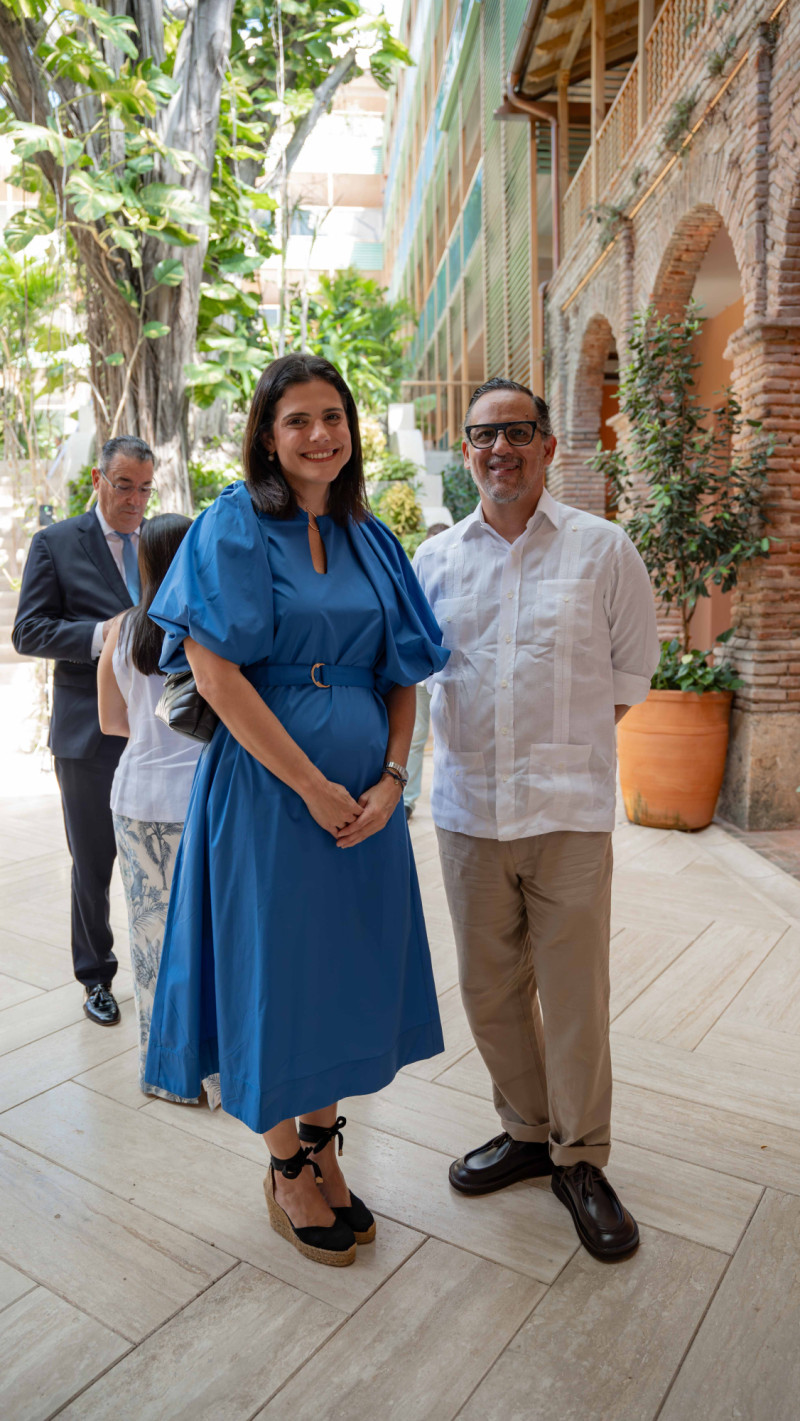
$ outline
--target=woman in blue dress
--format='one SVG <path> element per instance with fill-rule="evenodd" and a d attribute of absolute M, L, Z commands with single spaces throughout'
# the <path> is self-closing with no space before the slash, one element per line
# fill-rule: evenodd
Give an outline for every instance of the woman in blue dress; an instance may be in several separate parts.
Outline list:
<path fill-rule="evenodd" d="M 221 722 L 198 763 L 176 868 L 150 1031 L 146 1079 L 175 1094 L 196 1098 L 203 1078 L 219 1071 L 223 1107 L 265 1138 L 271 1156 L 265 1186 L 271 1226 L 308 1257 L 339 1266 L 353 1261 L 357 1245 L 374 1239 L 375 1224 L 369 1209 L 348 1190 L 333 1149 L 345 1121 L 336 1114 L 340 1097 L 377 1091 L 405 1064 L 437 1054 L 443 1043 L 416 874 L 402 803 L 406 761 L 415 717 L 415 684 L 445 665 L 441 634 L 400 544 L 366 509 L 357 411 L 350 390 L 331 363 L 309 355 L 288 355 L 272 363 L 259 380 L 244 437 L 244 482 L 231 485 L 192 525 L 149 613 L 166 631 L 161 667 L 167 672 L 191 667 L 199 689 Z"/>

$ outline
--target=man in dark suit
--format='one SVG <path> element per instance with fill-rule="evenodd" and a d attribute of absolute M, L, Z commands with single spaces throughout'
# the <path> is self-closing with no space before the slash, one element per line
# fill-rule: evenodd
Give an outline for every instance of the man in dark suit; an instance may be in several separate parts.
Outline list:
<path fill-rule="evenodd" d="M 153 488 L 154 455 L 145 442 L 130 435 L 109 439 L 91 476 L 98 500 L 93 510 L 42 529 L 34 536 L 25 567 L 12 639 L 18 654 L 55 659 L 53 705 L 49 739 L 61 796 L 66 833 L 72 861 L 72 950 L 75 975 L 85 988 L 84 1013 L 98 1024 L 113 1025 L 121 1019 L 111 986 L 117 967 L 109 918 L 109 887 L 116 850 L 110 805 L 111 783 L 126 740 L 100 732 L 97 698 L 97 662 L 112 619 L 139 599 L 138 538 L 145 508 Z"/>

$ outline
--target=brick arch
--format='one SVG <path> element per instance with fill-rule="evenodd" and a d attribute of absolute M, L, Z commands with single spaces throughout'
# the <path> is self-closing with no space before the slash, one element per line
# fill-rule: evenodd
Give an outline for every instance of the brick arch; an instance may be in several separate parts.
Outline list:
<path fill-rule="evenodd" d="M 785 221 L 785 226 L 776 244 L 780 253 L 775 273 L 774 308 L 779 317 L 800 317 L 800 172 L 796 177 L 791 201 Z"/>
<path fill-rule="evenodd" d="M 602 394 L 605 364 L 613 346 L 619 351 L 619 344 L 607 315 L 596 312 L 587 320 L 579 345 L 579 355 L 574 374 L 573 383 L 571 416 L 569 421 L 570 449 L 587 457 L 594 452 L 600 431 Z"/>
<path fill-rule="evenodd" d="M 692 295 L 696 277 L 708 247 L 723 225 L 722 215 L 710 204 L 703 203 L 697 205 L 680 219 L 669 240 L 662 256 L 650 298 L 659 315 L 668 315 L 675 320 L 681 316 Z"/>

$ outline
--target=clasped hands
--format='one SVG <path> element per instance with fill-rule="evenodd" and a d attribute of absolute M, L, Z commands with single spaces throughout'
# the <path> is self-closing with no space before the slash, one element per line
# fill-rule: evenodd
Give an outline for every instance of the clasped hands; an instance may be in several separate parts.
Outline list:
<path fill-rule="evenodd" d="M 355 800 L 342 785 L 323 779 L 304 798 L 306 805 L 315 821 L 335 838 L 338 846 L 344 848 L 352 847 L 384 828 L 402 797 L 402 787 L 394 778 L 387 774 Z"/>

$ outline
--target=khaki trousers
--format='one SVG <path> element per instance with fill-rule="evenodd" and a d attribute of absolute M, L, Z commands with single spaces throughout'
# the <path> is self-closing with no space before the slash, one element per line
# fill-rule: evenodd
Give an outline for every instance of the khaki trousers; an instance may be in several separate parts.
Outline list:
<path fill-rule="evenodd" d="M 492 1077 L 495 1104 L 504 1130 L 517 1141 L 549 1141 L 551 1157 L 560 1166 L 586 1160 L 601 1167 L 608 1163 L 612 1085 L 609 1040 L 609 954 L 612 854 L 610 832 L 554 832 L 507 842 L 479 838 L 437 828 L 444 882 L 456 940 L 463 1005 L 479 1051 Z"/>

